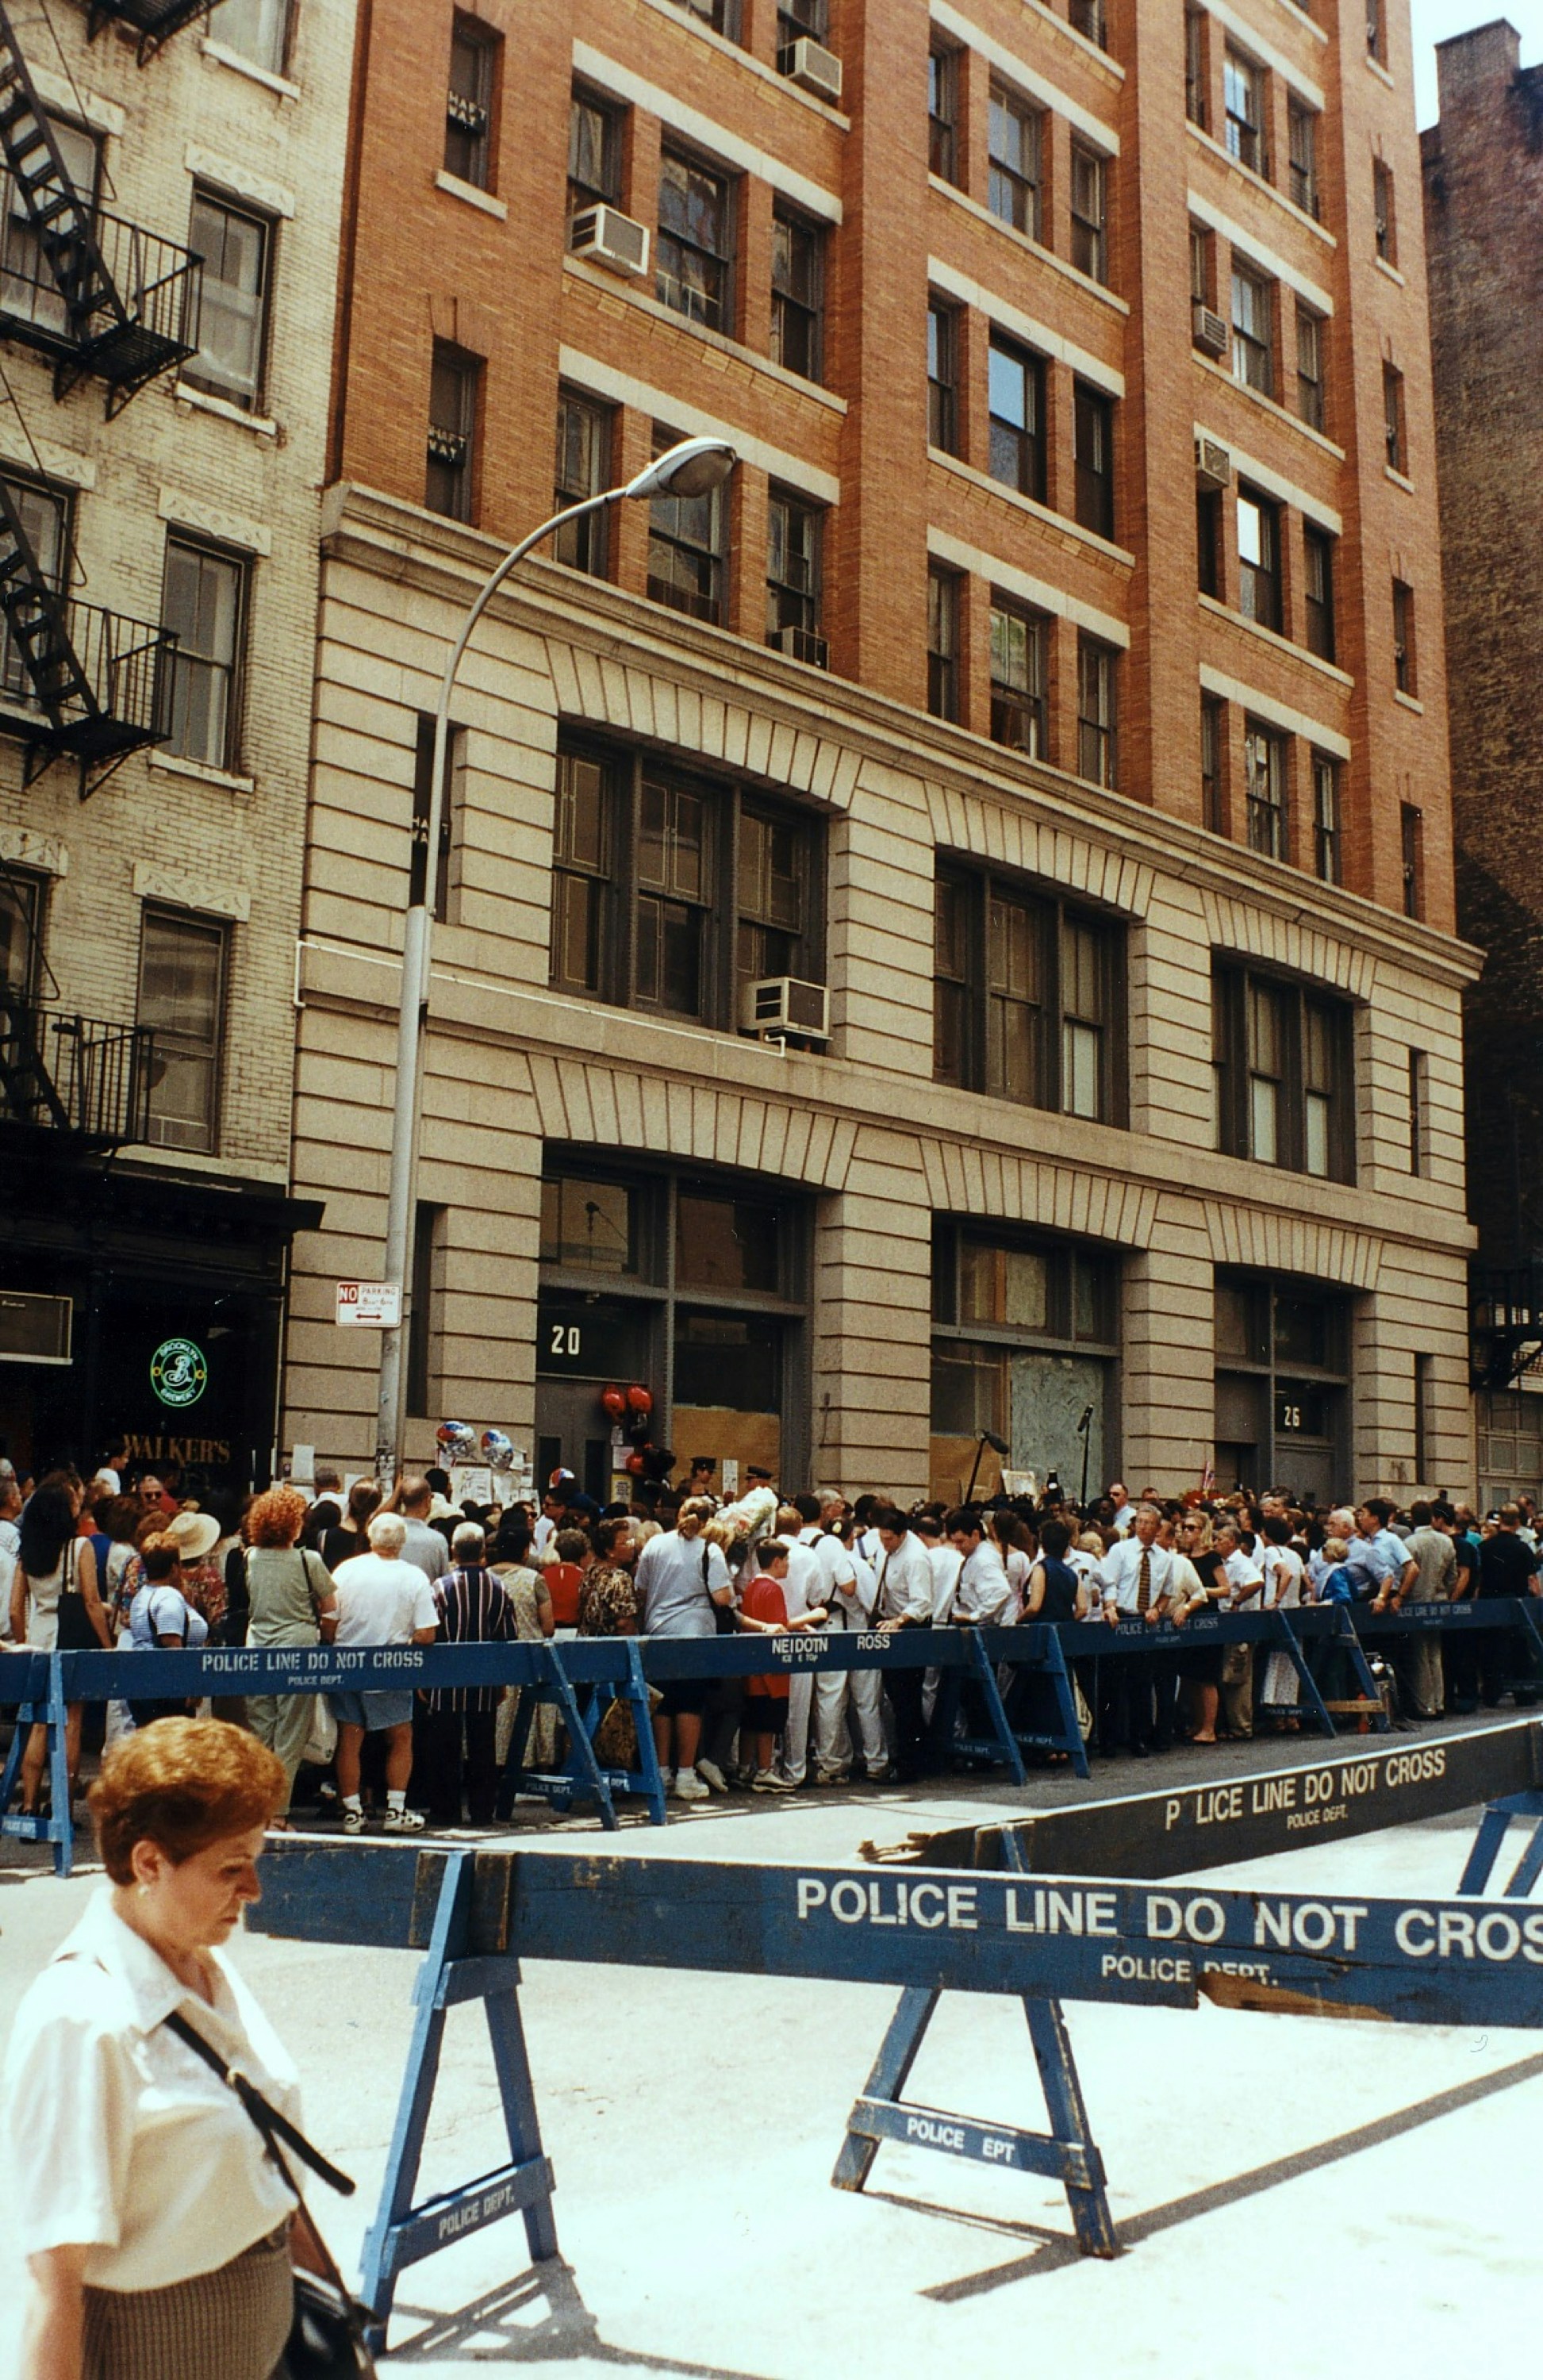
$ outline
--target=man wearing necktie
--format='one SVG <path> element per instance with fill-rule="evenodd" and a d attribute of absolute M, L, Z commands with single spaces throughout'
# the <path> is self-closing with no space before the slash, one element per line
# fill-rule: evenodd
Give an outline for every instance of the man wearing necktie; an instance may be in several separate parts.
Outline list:
<path fill-rule="evenodd" d="M 1154 1505 L 1144 1503 L 1137 1509 L 1132 1533 L 1111 1547 L 1095 1573 L 1104 1619 L 1112 1627 L 1136 1617 L 1155 1624 L 1167 1616 L 1173 1556 L 1158 1542 L 1162 1518 Z M 1147 1757 L 1155 1740 L 1162 1749 L 1172 1741 L 1171 1713 L 1158 1710 L 1158 1688 L 1172 1695 L 1172 1680 L 1156 1678 L 1152 1656 L 1143 1650 L 1126 1654 L 1115 1653 L 1101 1659 L 1100 1733 L 1102 1749 L 1110 1753 L 1126 1742 L 1136 1756 Z"/>

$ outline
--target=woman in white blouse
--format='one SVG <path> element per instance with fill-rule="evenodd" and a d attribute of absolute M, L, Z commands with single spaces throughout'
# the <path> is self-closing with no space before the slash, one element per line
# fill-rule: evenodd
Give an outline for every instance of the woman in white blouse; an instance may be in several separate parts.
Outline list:
<path fill-rule="evenodd" d="M 110 1887 L 103 1889 L 19 2006 L 5 2073 L 7 2225 L 28 2260 L 31 2289 L 21 2380 L 270 2380 L 282 2362 L 293 2316 L 292 2253 L 313 2269 L 320 2264 L 288 2188 L 236 2094 L 164 2022 L 176 2012 L 294 2122 L 298 2116 L 295 2070 L 253 1998 L 221 1952 L 247 1904 L 261 1897 L 255 1868 L 266 1827 L 288 1793 L 284 1767 L 252 1735 L 221 1721 L 168 1718 L 112 1749 L 90 1797 Z"/>

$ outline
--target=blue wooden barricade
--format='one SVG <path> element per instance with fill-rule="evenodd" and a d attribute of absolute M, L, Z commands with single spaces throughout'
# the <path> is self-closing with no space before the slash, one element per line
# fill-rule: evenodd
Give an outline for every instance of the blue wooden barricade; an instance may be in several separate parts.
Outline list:
<path fill-rule="evenodd" d="M 516 1998 L 522 1963 L 532 1959 L 897 1985 L 903 1996 L 874 2070 L 853 2109 L 834 2181 L 858 2189 L 885 2138 L 1058 2179 L 1083 2252 L 1108 2257 L 1119 2248 L 1061 2003 L 1072 1999 L 1194 2009 L 1204 1999 L 1233 2010 L 1489 2027 L 1543 2027 L 1543 1914 L 1523 1920 L 1500 1902 L 1342 1898 L 984 1872 L 888 1871 L 675 1860 L 503 1846 L 476 1850 L 278 1837 L 270 1847 L 253 1929 L 320 1941 L 422 1949 L 415 2024 L 382 2202 L 366 2247 L 364 2289 L 384 2330 L 399 2270 L 504 2214 L 521 2213 L 534 2260 L 556 2253 L 552 2169 L 544 2153 Z M 1048 2105 L 1048 2133 L 917 2107 L 900 2095 L 940 1995 L 952 1988 L 1022 1998 Z M 486 2006 L 509 2143 L 508 2162 L 421 2205 L 413 2202 L 448 2007 L 476 1998 Z M 1015 1857 L 1011 1829 L 1003 1829 L 1003 1859 Z"/>
<path fill-rule="evenodd" d="M 16 1705 L 16 1721 L 11 1746 L 0 1776 L 0 1837 L 53 1844 L 55 1874 L 68 1877 L 73 1867 L 73 1831 L 67 1757 L 64 1656 L 35 1653 L 0 1657 L 0 1703 Z M 45 1727 L 49 1808 L 46 1815 L 27 1815 L 9 1807 L 18 1787 L 23 1756 L 33 1726 Z"/>

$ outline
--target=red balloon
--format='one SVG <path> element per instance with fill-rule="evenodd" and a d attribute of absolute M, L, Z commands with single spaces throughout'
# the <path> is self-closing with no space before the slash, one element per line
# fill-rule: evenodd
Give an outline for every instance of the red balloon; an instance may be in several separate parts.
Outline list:
<path fill-rule="evenodd" d="M 626 1403 L 628 1410 L 636 1415 L 646 1416 L 651 1413 L 653 1402 L 650 1391 L 645 1387 L 635 1385 L 628 1388 L 626 1392 Z"/>
<path fill-rule="evenodd" d="M 602 1390 L 600 1401 L 604 1410 L 614 1418 L 619 1419 L 627 1412 L 627 1400 L 621 1388 L 612 1385 Z"/>
<path fill-rule="evenodd" d="M 639 1476 L 643 1474 L 645 1467 L 645 1458 L 641 1451 L 634 1449 L 625 1459 L 624 1468 L 631 1475 Z"/>

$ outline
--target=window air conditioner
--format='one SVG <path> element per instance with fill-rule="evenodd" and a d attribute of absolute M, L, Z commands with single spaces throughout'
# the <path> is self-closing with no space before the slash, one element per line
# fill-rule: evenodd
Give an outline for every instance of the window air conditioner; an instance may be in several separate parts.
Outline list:
<path fill-rule="evenodd" d="M 832 105 L 840 104 L 843 86 L 843 69 L 840 58 L 811 38 L 802 37 L 781 48 L 778 54 L 778 71 L 806 91 Z"/>
<path fill-rule="evenodd" d="M 1197 301 L 1192 304 L 1192 341 L 1195 347 L 1218 358 L 1225 358 L 1229 344 L 1229 326 L 1221 315 Z"/>
<path fill-rule="evenodd" d="M 816 633 L 795 626 L 785 626 L 775 632 L 772 641 L 774 648 L 784 655 L 823 669 L 829 667 L 829 651 L 827 640 Z"/>
<path fill-rule="evenodd" d="M 72 1360 L 72 1332 L 73 1301 L 69 1296 L 0 1291 L 0 1361 L 68 1366 Z"/>
<path fill-rule="evenodd" d="M 648 273 L 650 236 L 647 227 L 607 204 L 597 204 L 573 215 L 570 230 L 569 251 L 624 277 L 644 277 Z"/>
<path fill-rule="evenodd" d="M 830 1040 L 828 987 L 784 977 L 758 980 L 743 988 L 740 1027 L 763 1038 L 794 1037 L 822 1041 Z"/>
<path fill-rule="evenodd" d="M 1197 435 L 1196 444 L 1196 467 L 1197 481 L 1202 490 L 1221 492 L 1232 485 L 1233 476 L 1230 452 L 1217 441 Z"/>

